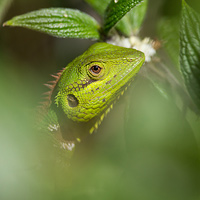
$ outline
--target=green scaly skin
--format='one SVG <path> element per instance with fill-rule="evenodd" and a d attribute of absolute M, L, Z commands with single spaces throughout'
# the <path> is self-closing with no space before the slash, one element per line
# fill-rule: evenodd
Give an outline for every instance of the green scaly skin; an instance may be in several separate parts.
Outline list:
<path fill-rule="evenodd" d="M 50 130 L 56 129 L 61 133 L 61 138 L 68 142 L 80 141 L 84 136 L 92 133 L 96 130 L 106 114 L 113 105 L 113 104 L 119 97 L 133 80 L 145 60 L 144 54 L 138 50 L 121 47 L 105 43 L 96 43 L 81 55 L 71 62 L 63 71 L 51 93 L 51 103 L 49 106 L 49 118 Z"/>

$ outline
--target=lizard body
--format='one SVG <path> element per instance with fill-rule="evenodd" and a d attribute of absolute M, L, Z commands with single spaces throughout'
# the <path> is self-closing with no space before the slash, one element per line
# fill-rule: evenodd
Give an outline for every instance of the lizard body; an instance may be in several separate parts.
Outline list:
<path fill-rule="evenodd" d="M 59 129 L 63 138 L 67 141 L 80 141 L 80 138 L 89 133 L 93 133 L 96 129 L 115 102 L 133 80 L 133 78 L 139 70 L 145 59 L 144 54 L 138 50 L 116 46 L 105 43 L 96 43 L 81 55 L 75 59 L 60 73 L 58 75 L 57 79 L 52 86 L 48 85 L 51 89 L 49 96 L 49 100 L 47 108 L 48 110 L 48 129 L 52 131 Z"/>

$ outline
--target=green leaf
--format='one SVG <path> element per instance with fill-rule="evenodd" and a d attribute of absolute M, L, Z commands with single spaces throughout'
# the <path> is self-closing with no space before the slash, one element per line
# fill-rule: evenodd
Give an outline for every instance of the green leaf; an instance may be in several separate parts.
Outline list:
<path fill-rule="evenodd" d="M 163 41 L 163 45 L 166 51 L 178 70 L 180 70 L 179 67 L 179 50 L 180 52 L 179 45 L 179 29 L 180 19 L 177 17 L 172 17 L 170 18 L 164 18 L 159 21 L 158 26 L 158 34 L 160 38 L 161 41 Z"/>
<path fill-rule="evenodd" d="M 180 41 L 180 61 L 181 69 L 186 85 L 191 96 L 193 100 L 199 109 L 200 109 L 200 15 L 198 14 L 183 1 L 182 10 L 181 22 Z"/>
<path fill-rule="evenodd" d="M 108 6 L 105 12 L 104 18 L 104 22 L 103 31 L 107 34 L 112 27 L 114 27 L 117 22 L 124 16 L 134 7 L 139 4 L 142 0 L 111 0 L 111 1 Z"/>
<path fill-rule="evenodd" d="M 140 4 L 133 9 L 120 20 L 118 24 L 117 22 L 117 29 L 125 35 L 130 37 L 132 35 L 136 35 L 139 31 L 141 27 L 143 21 L 146 13 L 148 2 L 148 0 L 143 0 Z"/>
<path fill-rule="evenodd" d="M 139 30 L 144 19 L 146 12 L 148 1 L 149 0 L 143 0 L 142 3 L 137 6 L 123 17 L 117 24 L 116 28 L 122 33 L 127 36 L 130 36 L 136 34 Z M 90 6 L 102 16 L 103 16 L 108 5 L 110 1 L 111 0 L 104 0 L 100 1 L 92 0 L 85 0 Z"/>
<path fill-rule="evenodd" d="M 90 6 L 102 16 L 103 16 L 104 13 L 110 1 L 111 0 L 85 0 Z"/>
<path fill-rule="evenodd" d="M 43 32 L 49 34 L 53 36 L 64 38 L 68 37 L 73 38 L 87 38 L 98 39 L 100 38 L 99 33 L 99 26 L 96 20 L 90 16 L 77 10 L 61 8 L 49 8 L 31 12 L 23 15 L 17 16 L 10 20 L 5 23 L 4 22 L 4 26 L 16 26 L 23 27 Z"/>

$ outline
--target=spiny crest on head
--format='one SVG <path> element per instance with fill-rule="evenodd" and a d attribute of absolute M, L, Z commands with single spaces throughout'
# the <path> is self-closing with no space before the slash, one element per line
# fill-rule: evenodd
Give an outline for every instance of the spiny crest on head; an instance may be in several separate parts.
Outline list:
<path fill-rule="evenodd" d="M 47 84 L 43 84 L 50 89 L 48 92 L 43 93 L 44 96 L 46 96 L 42 98 L 46 100 L 44 103 L 48 105 L 47 106 L 51 103 L 51 99 L 53 91 L 60 78 L 62 73 L 64 69 L 62 70 L 61 70 L 55 75 L 50 75 L 54 78 L 56 79 L 52 81 L 48 81 Z"/>
<path fill-rule="evenodd" d="M 43 84 L 50 89 L 50 90 L 42 94 L 45 96 L 43 98 L 45 101 L 40 102 L 38 108 L 38 113 L 40 116 L 44 116 L 48 110 L 49 105 L 50 107 L 52 94 L 53 92 L 55 87 L 59 80 L 64 69 L 61 70 L 57 73 L 55 75 L 51 75 L 51 76 L 56 79 L 52 81 L 48 81 L 47 84 Z"/>

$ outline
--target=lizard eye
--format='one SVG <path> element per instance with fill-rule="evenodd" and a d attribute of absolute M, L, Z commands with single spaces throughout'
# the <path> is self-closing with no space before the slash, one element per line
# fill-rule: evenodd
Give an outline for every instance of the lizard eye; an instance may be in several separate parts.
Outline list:
<path fill-rule="evenodd" d="M 92 66 L 90 69 L 90 73 L 91 71 L 92 75 L 97 76 L 98 76 L 98 75 L 101 71 L 102 68 L 99 66 L 97 65 Z"/>

